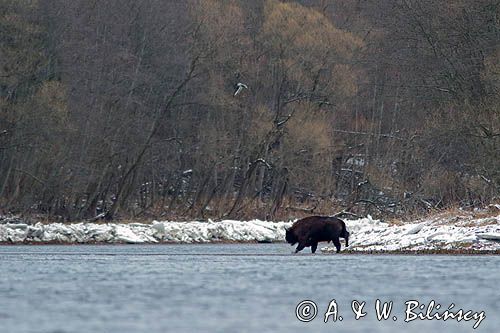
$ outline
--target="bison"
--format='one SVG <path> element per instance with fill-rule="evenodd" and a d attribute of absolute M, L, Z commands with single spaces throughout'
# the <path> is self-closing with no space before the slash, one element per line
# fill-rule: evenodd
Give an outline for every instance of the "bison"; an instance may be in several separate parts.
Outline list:
<path fill-rule="evenodd" d="M 307 247 L 311 246 L 312 253 L 315 253 L 319 242 L 324 241 L 328 242 L 332 241 L 336 248 L 337 252 L 340 252 L 341 246 L 339 237 L 345 238 L 347 248 L 348 245 L 349 233 L 344 222 L 336 217 L 324 216 L 310 216 L 296 221 L 290 228 L 286 229 L 286 241 L 292 245 L 299 243 L 294 253 L 296 253 Z"/>

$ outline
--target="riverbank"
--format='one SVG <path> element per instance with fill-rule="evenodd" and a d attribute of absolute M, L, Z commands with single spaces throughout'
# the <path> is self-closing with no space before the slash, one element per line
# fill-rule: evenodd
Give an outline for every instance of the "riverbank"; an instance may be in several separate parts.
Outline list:
<path fill-rule="evenodd" d="M 294 221 L 282 222 L 273 222 L 257 220 L 245 221 L 222 220 L 224 221 L 190 222 L 155 221 L 149 223 L 76 223 L 72 224 L 52 223 L 47 224 L 39 223 L 29 224 L 18 218 L 0 219 L 0 244 L 113 244 L 130 243 L 137 244 L 182 243 L 240 243 L 255 242 L 264 243 L 283 242 L 286 228 L 291 226 Z M 345 251 L 346 253 L 395 254 L 410 254 L 414 253 L 437 254 L 500 254 L 500 215 L 480 218 L 468 215 L 458 216 L 441 216 L 405 223 L 388 223 L 369 217 L 353 220 L 345 220 L 351 234 L 350 245 Z M 335 251 L 331 246 L 324 246 L 320 249 L 324 252 Z"/>

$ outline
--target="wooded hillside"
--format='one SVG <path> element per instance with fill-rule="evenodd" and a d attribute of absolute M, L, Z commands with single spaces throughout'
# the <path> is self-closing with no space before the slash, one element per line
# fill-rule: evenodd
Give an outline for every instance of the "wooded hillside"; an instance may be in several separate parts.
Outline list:
<path fill-rule="evenodd" d="M 330 214 L 341 211 L 387 215 L 415 214 L 453 206 L 472 208 L 500 199 L 500 4 L 498 0 L 360 0 L 244 1 L 193 0 L 183 1 L 126 0 L 0 0 L 0 211 L 46 215 L 62 220 L 156 217 L 173 218 L 255 218 L 280 219 L 312 213 Z M 247 85 L 235 95 L 237 82 Z"/>

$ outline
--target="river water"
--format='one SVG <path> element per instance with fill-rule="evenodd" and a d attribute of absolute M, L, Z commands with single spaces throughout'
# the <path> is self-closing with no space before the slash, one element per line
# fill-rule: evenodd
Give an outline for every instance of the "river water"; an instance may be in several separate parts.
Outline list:
<path fill-rule="evenodd" d="M 454 305 L 450 311 L 471 310 L 478 316 L 482 310 L 485 316 L 476 332 L 497 332 L 500 325 L 500 256 L 429 256 L 308 254 L 308 248 L 298 255 L 291 255 L 292 247 L 286 244 L 207 244 L 200 245 L 0 246 L 0 332 L 83 332 L 307 332 L 423 332 L 471 332 L 477 320 L 413 320 L 405 323 L 406 302 L 412 300 L 424 305 L 423 315 L 432 299 L 441 305 L 440 313 Z M 295 308 L 304 299 L 315 303 L 318 315 L 310 322 L 298 321 Z M 375 307 L 377 298 L 382 302 L 393 302 L 392 312 L 387 320 L 377 321 Z M 351 307 L 353 300 L 366 304 L 361 310 L 367 314 L 357 321 Z M 311 303 L 309 312 L 301 306 L 298 314 L 307 319 L 313 316 L 314 308 Z M 337 312 L 328 317 L 328 322 L 324 323 L 324 316 L 330 304 Z"/>

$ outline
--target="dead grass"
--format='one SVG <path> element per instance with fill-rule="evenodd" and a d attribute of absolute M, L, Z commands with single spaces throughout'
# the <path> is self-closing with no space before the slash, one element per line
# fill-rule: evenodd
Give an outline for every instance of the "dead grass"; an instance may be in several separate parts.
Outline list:
<path fill-rule="evenodd" d="M 177 209 L 163 206 L 152 207 L 148 212 L 137 216 L 128 215 L 124 214 L 111 221 L 104 220 L 86 221 L 100 224 L 104 224 L 112 222 L 125 224 L 136 223 L 150 224 L 153 220 L 168 221 L 204 221 L 211 219 L 215 221 L 229 218 L 241 220 L 250 220 L 254 219 L 278 221 L 289 221 L 313 215 L 333 215 L 343 211 L 345 207 L 339 202 L 329 199 L 318 200 L 314 198 L 300 202 L 296 198 L 288 197 L 283 199 L 280 207 L 271 217 L 270 213 L 270 202 L 263 202 L 259 199 L 248 199 L 244 200 L 239 210 L 231 218 L 218 210 L 205 210 L 202 215 L 199 209 L 188 209 L 184 206 L 177 205 Z M 495 202 L 481 209 L 471 210 L 465 210 L 458 207 L 451 207 L 439 210 L 432 210 L 418 214 L 406 214 L 399 216 L 373 216 L 391 225 L 400 226 L 409 223 L 432 221 L 437 225 L 478 226 L 493 225 L 498 223 L 496 217 L 500 216 L 500 204 Z M 25 214 L 20 217 L 30 223 L 40 222 L 44 224 L 59 222 L 71 224 L 84 221 L 65 222 L 53 217 L 39 214 Z M 209 206 L 220 207 L 219 202 L 214 202 Z M 365 214 L 354 211 L 359 217 Z M 348 220 L 355 217 L 342 217 Z M 478 218 L 483 220 L 477 223 Z"/>

